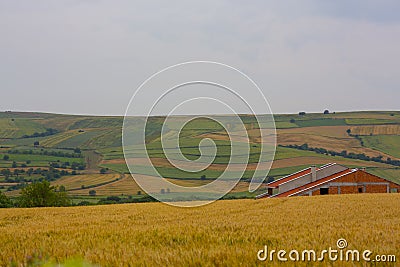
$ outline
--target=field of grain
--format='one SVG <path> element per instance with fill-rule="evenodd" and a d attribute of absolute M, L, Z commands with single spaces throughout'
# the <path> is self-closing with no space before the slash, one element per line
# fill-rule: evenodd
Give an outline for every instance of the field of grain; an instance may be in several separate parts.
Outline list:
<path fill-rule="evenodd" d="M 371 250 L 374 254 L 399 255 L 400 247 L 400 220 L 398 214 L 400 207 L 400 194 L 364 194 L 276 199 L 219 201 L 199 208 L 178 208 L 159 203 L 134 204 L 84 207 L 57 208 L 7 209 L 0 212 L 0 223 L 2 251 L 0 255 L 0 266 L 6 266 L 12 261 L 17 264 L 23 264 L 34 255 L 61 261 L 67 258 L 78 257 L 100 266 L 240 266 L 279 265 L 277 259 L 272 262 L 260 262 L 257 258 L 257 252 L 267 245 L 270 250 L 275 249 L 296 250 L 313 249 L 319 251 L 330 247 L 336 248 L 337 239 L 344 238 L 348 243 L 348 249 Z M 317 266 L 354 266 L 353 263 L 339 262 L 333 263 L 327 260 Z M 296 266 L 309 266 L 309 263 L 296 262 Z"/>
<path fill-rule="evenodd" d="M 86 174 L 84 175 L 65 176 L 51 183 L 53 185 L 57 186 L 61 186 L 61 185 L 65 186 L 66 190 L 72 190 L 82 189 L 82 185 L 84 187 L 94 187 L 102 184 L 109 183 L 118 179 L 121 176 L 118 174 Z M 74 191 L 73 191 L 69 193 L 74 195 Z"/>
<path fill-rule="evenodd" d="M 366 136 L 373 135 L 399 135 L 400 133 L 400 125 L 365 125 L 361 126 L 352 126 L 348 128 L 350 129 L 352 134 L 357 135 L 368 135 Z"/>
<path fill-rule="evenodd" d="M 118 180 L 102 185 L 91 188 L 76 190 L 70 192 L 71 195 L 78 196 L 88 196 L 90 190 L 96 190 L 96 195 L 101 196 L 108 196 L 135 195 L 139 191 L 143 191 L 136 183 L 130 175 L 125 175 Z"/>

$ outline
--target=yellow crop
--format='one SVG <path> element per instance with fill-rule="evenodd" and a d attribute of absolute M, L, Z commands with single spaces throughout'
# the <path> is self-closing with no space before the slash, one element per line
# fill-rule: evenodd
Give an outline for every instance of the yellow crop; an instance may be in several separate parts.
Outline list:
<path fill-rule="evenodd" d="M 178 208 L 159 203 L 131 204 L 102 206 L 55 208 L 11 209 L 0 210 L 0 266 L 8 265 L 11 258 L 22 265 L 30 255 L 42 255 L 57 261 L 63 261 L 67 258 L 82 258 L 87 261 L 102 266 L 251 266 L 267 264 L 257 260 L 257 252 L 267 244 L 270 248 L 297 249 L 323 249 L 330 246 L 335 247 L 338 238 L 346 238 L 350 248 L 362 250 L 368 249 L 379 254 L 395 254 L 400 252 L 400 194 L 365 194 L 361 195 L 350 195 L 251 200 L 218 201 L 212 204 L 198 208 Z M 332 266 L 331 262 L 326 261 L 318 266 Z M 304 262 L 296 266 L 307 266 Z M 268 266 L 279 264 L 275 262 Z M 338 266 L 346 265 L 342 262 Z"/>

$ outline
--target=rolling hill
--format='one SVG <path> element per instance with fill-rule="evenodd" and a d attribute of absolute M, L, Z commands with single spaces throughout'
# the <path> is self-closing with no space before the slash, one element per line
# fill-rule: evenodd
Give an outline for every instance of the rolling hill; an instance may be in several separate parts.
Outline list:
<path fill-rule="evenodd" d="M 74 170 L 79 176 L 68 175 L 51 180 L 54 185 L 64 185 L 72 196 L 88 196 L 89 190 L 95 190 L 98 196 L 116 195 L 121 196 L 136 196 L 140 190 L 133 180 L 126 177 L 115 181 L 112 177 L 118 177 L 128 172 L 122 150 L 121 133 L 123 118 L 115 116 L 87 116 L 16 112 L 0 112 L 0 169 L 35 169 L 61 165 L 68 171 L 72 172 L 71 163 L 85 164 L 87 168 Z M 275 115 L 278 145 L 273 165 L 269 175 L 272 180 L 314 164 L 321 165 L 331 162 L 336 162 L 351 167 L 366 167 L 368 171 L 399 183 L 400 179 L 400 167 L 392 162 L 400 161 L 400 111 L 391 112 L 346 112 L 342 113 L 297 115 L 289 114 Z M 193 173 L 177 170 L 168 162 L 162 148 L 159 133 L 165 117 L 152 117 L 149 124 L 151 128 L 146 140 L 149 156 L 159 172 L 165 177 L 178 184 L 185 180 L 187 184 L 198 185 L 205 183 L 200 179 L 203 175 L 210 181 L 220 175 L 224 170 L 230 158 L 230 142 L 223 128 L 214 122 L 205 118 L 186 124 L 181 133 L 180 146 L 184 155 L 191 160 L 196 159 L 201 155 L 197 145 L 204 138 L 212 138 L 217 145 L 218 153 L 212 164 L 205 170 Z M 261 126 L 254 125 L 254 116 L 240 115 L 250 135 L 251 145 L 249 163 L 238 187 L 230 193 L 231 197 L 251 196 L 260 192 L 248 193 L 245 185 L 253 175 L 255 165 L 260 155 L 259 135 Z M 15 196 L 19 186 L 28 176 L 24 172 L 17 177 L 0 175 L 0 190 Z M 347 157 L 312 151 L 315 147 L 339 153 L 346 150 Z M 81 151 L 78 158 L 53 155 L 58 152 L 66 154 L 72 153 L 77 149 Z M 139 160 L 146 155 L 135 150 L 135 143 L 129 155 Z M 137 165 L 133 171 L 139 174 L 145 172 L 144 166 Z M 237 157 L 234 162 L 239 169 L 242 159 Z M 99 173 L 100 168 L 107 168 L 103 178 Z M 307 144 L 308 149 L 299 149 L 303 144 Z M 32 175 L 33 179 L 41 179 L 40 175 Z M 371 160 L 366 160 L 358 155 L 368 156 Z M 136 120 L 144 120 L 138 116 Z M 231 125 L 234 132 L 236 126 Z M 232 175 L 238 175 L 233 170 Z"/>

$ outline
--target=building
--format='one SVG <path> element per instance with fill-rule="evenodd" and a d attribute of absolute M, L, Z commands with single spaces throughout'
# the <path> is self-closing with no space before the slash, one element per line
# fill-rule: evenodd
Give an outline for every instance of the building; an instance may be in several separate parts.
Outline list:
<path fill-rule="evenodd" d="M 280 197 L 303 196 L 338 194 L 367 193 L 396 193 L 400 192 L 400 185 L 369 173 L 362 169 L 351 169 L 335 163 L 331 163 L 320 167 L 313 166 L 271 182 L 267 184 L 267 192 L 257 196 L 257 198 L 271 197 L 269 198 Z"/>

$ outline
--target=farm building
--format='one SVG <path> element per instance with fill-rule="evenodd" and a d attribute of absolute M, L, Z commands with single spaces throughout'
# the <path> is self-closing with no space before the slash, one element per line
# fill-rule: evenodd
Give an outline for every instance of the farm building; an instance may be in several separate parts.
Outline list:
<path fill-rule="evenodd" d="M 331 163 L 320 167 L 313 166 L 271 182 L 267 184 L 267 192 L 256 197 L 256 198 L 273 197 L 309 196 L 316 195 L 339 194 L 366 193 L 395 193 L 400 192 L 400 185 L 369 173 L 362 169 L 351 169 L 335 163 Z"/>

